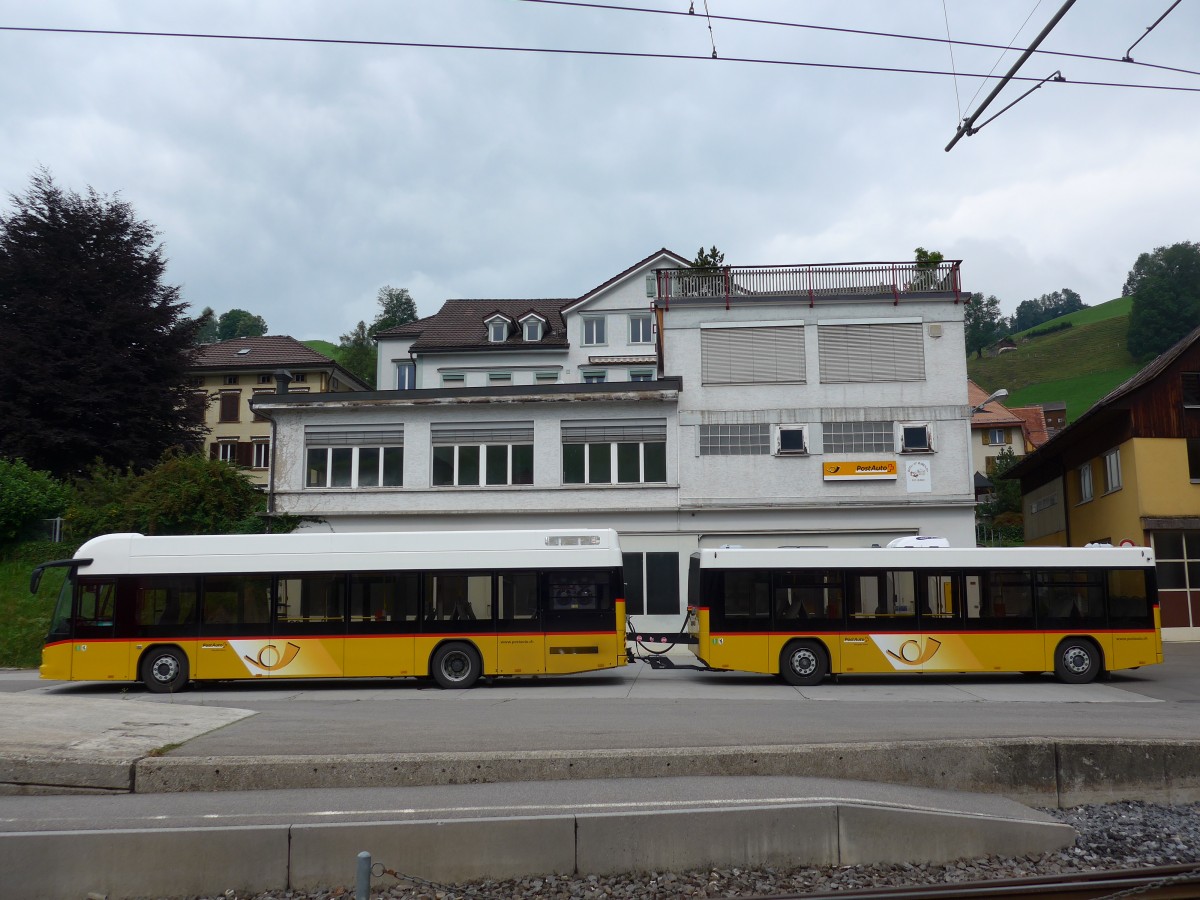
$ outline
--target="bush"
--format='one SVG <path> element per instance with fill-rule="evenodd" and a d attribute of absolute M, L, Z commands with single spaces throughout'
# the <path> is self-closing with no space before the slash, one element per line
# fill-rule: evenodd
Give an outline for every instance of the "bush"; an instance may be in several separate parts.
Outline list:
<path fill-rule="evenodd" d="M 69 488 L 47 472 L 31 469 L 22 459 L 10 460 L 0 458 L 0 543 L 14 541 L 23 536 L 36 520 L 59 516 L 67 507 L 70 496 Z"/>

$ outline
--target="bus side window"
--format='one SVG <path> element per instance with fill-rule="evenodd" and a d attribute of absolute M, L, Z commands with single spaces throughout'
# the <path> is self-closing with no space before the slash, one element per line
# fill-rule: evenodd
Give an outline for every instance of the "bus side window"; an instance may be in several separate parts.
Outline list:
<path fill-rule="evenodd" d="M 1153 628 L 1153 614 L 1148 595 L 1144 570 L 1130 569 L 1132 570 L 1115 570 L 1108 573 L 1108 591 L 1109 619 L 1111 627 Z"/>

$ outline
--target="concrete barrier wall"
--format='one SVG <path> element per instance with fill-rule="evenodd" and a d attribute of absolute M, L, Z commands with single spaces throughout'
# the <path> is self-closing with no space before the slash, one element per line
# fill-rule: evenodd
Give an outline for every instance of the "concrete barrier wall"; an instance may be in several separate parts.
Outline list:
<path fill-rule="evenodd" d="M 550 874 L 679 871 L 713 865 L 778 866 L 845 865 L 869 862 L 944 861 L 991 852 L 1022 855 L 1070 845 L 1074 831 L 1036 812 L 1014 818 L 931 811 L 908 811 L 845 801 L 779 806 L 488 819 L 130 831 L 126 830 L 0 834 L 0 866 L 6 895 L 55 900 L 77 900 L 91 892 L 112 897 L 220 894 L 227 890 L 257 892 L 289 888 L 306 890 L 354 885 L 358 852 L 369 851 L 373 861 L 403 874 L 441 883 Z"/>
<path fill-rule="evenodd" d="M 1060 807 L 1130 798 L 1181 803 L 1200 800 L 1200 741 L 1106 741 L 1015 739 L 721 748 L 581 751 L 530 751 L 523 753 L 404 754 L 345 757 L 144 758 L 135 765 L 134 789 L 141 793 L 291 788 L 401 786 L 690 775 L 788 776 L 825 777 L 997 794 L 1037 807 Z"/>

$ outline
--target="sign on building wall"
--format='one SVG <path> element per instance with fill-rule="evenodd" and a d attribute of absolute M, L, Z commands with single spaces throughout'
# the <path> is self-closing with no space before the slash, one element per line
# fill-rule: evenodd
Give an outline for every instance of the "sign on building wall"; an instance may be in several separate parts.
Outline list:
<path fill-rule="evenodd" d="M 927 460 L 912 460 L 905 463 L 905 480 L 908 492 L 932 492 L 931 465 Z"/>
<path fill-rule="evenodd" d="M 897 465 L 895 461 L 888 460 L 884 461 L 853 461 L 827 462 L 823 463 L 823 480 L 839 481 L 844 480 L 895 480 L 897 476 Z"/>

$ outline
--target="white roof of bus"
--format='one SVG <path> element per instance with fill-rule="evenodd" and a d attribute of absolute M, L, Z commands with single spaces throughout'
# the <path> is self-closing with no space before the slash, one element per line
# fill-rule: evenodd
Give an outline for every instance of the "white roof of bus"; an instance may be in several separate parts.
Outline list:
<path fill-rule="evenodd" d="M 727 548 L 702 550 L 699 554 L 701 568 L 842 568 L 915 569 L 1006 567 L 1028 568 L 1071 566 L 1138 567 L 1154 565 L 1153 551 L 1147 547 L 1063 548 L 1043 547 L 999 548 L 925 548 Z"/>
<path fill-rule="evenodd" d="M 621 566 L 622 559 L 616 532 L 610 529 L 559 529 L 551 530 L 326 533 L 308 532 L 279 535 L 147 536 L 136 534 L 109 534 L 92 539 L 79 548 L 74 557 L 94 560 L 78 570 L 85 575 L 201 573 L 288 573 L 330 571 L 377 571 L 419 569 L 508 569 Z"/>

